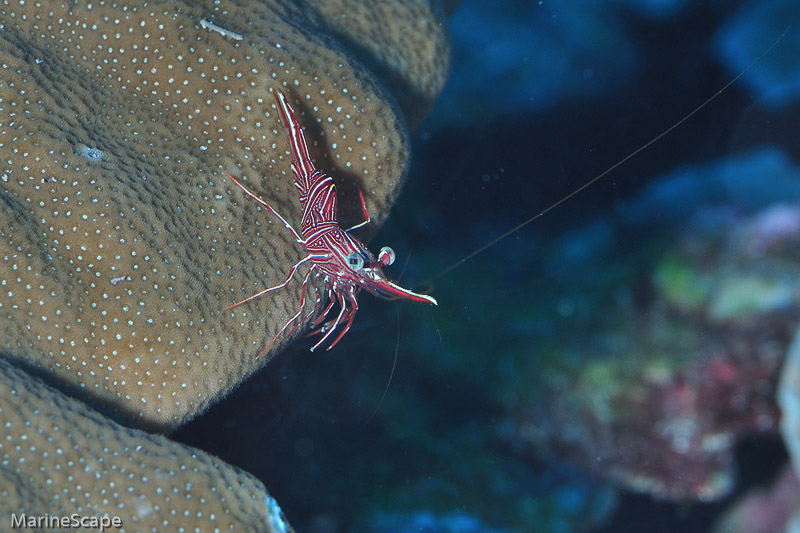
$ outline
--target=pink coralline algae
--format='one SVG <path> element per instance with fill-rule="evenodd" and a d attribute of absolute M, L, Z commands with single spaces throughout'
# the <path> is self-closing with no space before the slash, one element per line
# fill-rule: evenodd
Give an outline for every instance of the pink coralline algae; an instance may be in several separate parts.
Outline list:
<path fill-rule="evenodd" d="M 516 425 L 503 436 L 516 447 L 539 453 L 544 449 L 558 457 L 570 460 L 627 489 L 670 499 L 714 500 L 728 494 L 734 485 L 733 447 L 744 434 L 777 432 L 779 415 L 775 402 L 777 376 L 796 324 L 800 292 L 800 263 L 796 253 L 800 230 L 800 206 L 771 207 L 745 219 L 720 209 L 707 212 L 692 220 L 719 217 L 716 224 L 703 223 L 703 230 L 689 223 L 678 234 L 650 249 L 661 250 L 635 262 L 632 273 L 614 289 L 605 314 L 573 335 L 572 345 L 547 358 L 539 385 L 520 382 L 511 403 Z"/>

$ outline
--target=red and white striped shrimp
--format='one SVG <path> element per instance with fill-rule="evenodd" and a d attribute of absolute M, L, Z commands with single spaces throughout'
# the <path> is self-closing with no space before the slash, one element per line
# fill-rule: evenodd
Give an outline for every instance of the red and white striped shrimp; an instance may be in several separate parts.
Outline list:
<path fill-rule="evenodd" d="M 433 297 L 415 293 L 388 280 L 381 268 L 392 264 L 395 258 L 394 251 L 388 247 L 382 248 L 376 258 L 361 241 L 348 233 L 369 223 L 370 219 L 361 190 L 359 193 L 365 220 L 345 231 L 339 226 L 337 214 L 337 196 L 333 179 L 316 169 L 310 157 L 303 131 L 284 94 L 275 89 L 274 96 L 285 128 L 289 136 L 293 159 L 291 167 L 300 196 L 302 212 L 300 234 L 268 204 L 227 173 L 226 175 L 249 196 L 257 201 L 281 221 L 308 254 L 292 266 L 286 278 L 282 283 L 265 289 L 225 308 L 230 309 L 288 285 L 301 265 L 310 263 L 302 283 L 301 307 L 284 325 L 259 356 L 264 354 L 290 325 L 294 323 L 290 335 L 306 320 L 323 308 L 323 293 L 329 301 L 312 325 L 323 337 L 311 348 L 312 352 L 325 342 L 340 325 L 345 324 L 327 349 L 334 347 L 350 328 L 358 308 L 357 296 L 362 289 L 374 295 L 388 299 L 404 299 L 423 303 L 438 304 Z M 306 296 L 308 284 L 312 282 L 316 300 L 313 309 L 307 310 Z M 335 319 L 324 322 L 336 302 L 340 309 Z"/>

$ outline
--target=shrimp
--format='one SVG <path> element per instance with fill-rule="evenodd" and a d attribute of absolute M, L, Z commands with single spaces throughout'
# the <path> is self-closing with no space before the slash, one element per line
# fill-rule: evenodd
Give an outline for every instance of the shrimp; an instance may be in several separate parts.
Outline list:
<path fill-rule="evenodd" d="M 303 263 L 310 265 L 303 278 L 300 308 L 284 325 L 259 356 L 265 354 L 280 336 L 293 324 L 290 337 L 302 323 L 322 309 L 322 313 L 313 322 L 311 335 L 319 333 L 323 335 L 311 349 L 313 351 L 322 345 L 336 330 L 340 330 L 327 349 L 336 345 L 351 327 L 358 308 L 358 295 L 362 289 L 376 296 L 388 299 L 401 299 L 437 305 L 436 299 L 428 295 L 418 294 L 395 284 L 384 275 L 381 269 L 394 263 L 395 253 L 390 247 L 383 247 L 376 258 L 360 240 L 351 235 L 351 231 L 366 225 L 371 221 L 360 189 L 359 195 L 365 220 L 346 230 L 339 226 L 335 185 L 331 177 L 316 169 L 310 157 L 304 134 L 291 106 L 282 92 L 273 90 L 284 127 L 289 137 L 293 159 L 291 167 L 299 193 L 302 212 L 300 233 L 296 231 L 287 221 L 268 204 L 230 175 L 226 174 L 235 184 L 279 219 L 305 251 L 306 255 L 291 267 L 285 280 L 224 308 L 228 310 L 279 289 L 287 287 Z M 310 310 L 306 298 L 308 284 L 313 286 L 316 301 Z M 336 303 L 340 310 L 334 319 L 324 322 Z M 324 307 L 324 295 L 329 303 Z"/>

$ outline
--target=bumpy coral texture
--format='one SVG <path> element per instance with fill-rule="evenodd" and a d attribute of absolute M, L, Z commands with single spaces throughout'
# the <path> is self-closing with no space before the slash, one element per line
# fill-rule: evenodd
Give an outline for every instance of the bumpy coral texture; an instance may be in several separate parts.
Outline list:
<path fill-rule="evenodd" d="M 0 357 L 0 416 L 4 435 L 0 443 L 0 518 L 8 528 L 14 512 L 19 520 L 23 514 L 29 517 L 51 516 L 120 517 L 123 531 L 199 531 L 248 531 L 283 532 L 291 530 L 277 504 L 257 479 L 203 452 L 154 435 L 120 426 L 75 400 L 31 377 Z"/>
<path fill-rule="evenodd" d="M 410 0 L 403 2 L 371 2 L 366 5 L 360 0 L 325 0 L 315 5 L 337 34 L 347 41 L 358 57 L 371 67 L 394 93 L 404 114 L 413 128 L 420 123 L 427 113 L 444 85 L 449 65 L 449 43 L 442 18 L 447 8 L 436 2 L 431 3 L 427 0 Z M 387 21 L 403 21 L 403 24 L 387 24 Z"/>
<path fill-rule="evenodd" d="M 299 284 L 225 312 L 223 307 L 281 281 L 304 252 L 280 223 L 228 181 L 223 171 L 239 177 L 298 228 L 298 198 L 291 177 L 289 145 L 275 109 L 271 90 L 278 87 L 289 96 L 309 139 L 312 158 L 337 181 L 344 225 L 361 221 L 356 186 L 363 190 L 374 222 L 381 223 L 398 192 L 408 159 L 407 128 L 389 91 L 336 40 L 324 17 L 300 2 L 58 2 L 0 1 L 0 337 L 3 354 L 37 367 L 96 402 L 145 427 L 172 428 L 198 412 L 260 366 L 289 340 L 282 337 L 267 357 L 255 357 L 299 306 Z M 203 28 L 203 19 L 242 37 Z M 383 23 L 402 25 L 400 18 Z"/>

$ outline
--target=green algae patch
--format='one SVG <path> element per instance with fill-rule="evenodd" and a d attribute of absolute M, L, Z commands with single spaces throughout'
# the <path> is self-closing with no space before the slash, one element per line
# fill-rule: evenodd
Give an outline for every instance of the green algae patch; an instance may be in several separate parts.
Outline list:
<path fill-rule="evenodd" d="M 684 311 L 700 311 L 709 300 L 714 286 L 712 275 L 699 272 L 673 256 L 668 258 L 657 267 L 654 276 L 654 283 L 668 303 Z"/>
<path fill-rule="evenodd" d="M 601 361 L 594 361 L 588 364 L 580 376 L 580 390 L 586 407 L 591 411 L 593 416 L 599 423 L 612 424 L 619 415 L 618 400 L 625 392 L 630 384 L 624 382 L 625 376 L 620 375 L 616 360 L 603 360 Z"/>

